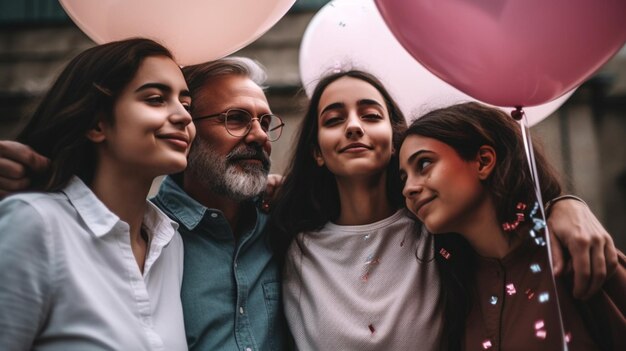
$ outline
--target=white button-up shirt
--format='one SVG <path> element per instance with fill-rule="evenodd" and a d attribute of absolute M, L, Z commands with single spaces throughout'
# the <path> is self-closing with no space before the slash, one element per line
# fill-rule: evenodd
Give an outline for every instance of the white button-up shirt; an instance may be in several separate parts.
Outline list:
<path fill-rule="evenodd" d="M 22 194 L 10 197 L 0 203 L 0 348 L 10 350 L 187 350 L 180 296 L 183 266 L 183 249 L 181 237 L 176 233 L 177 225 L 149 202 L 143 223 L 150 237 L 143 275 L 139 269 L 130 245 L 129 226 L 106 208 L 86 185 L 75 177 L 62 192 Z"/>

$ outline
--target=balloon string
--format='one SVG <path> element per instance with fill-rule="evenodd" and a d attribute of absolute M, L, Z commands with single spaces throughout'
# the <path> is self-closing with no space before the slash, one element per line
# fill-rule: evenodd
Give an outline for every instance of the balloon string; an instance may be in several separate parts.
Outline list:
<path fill-rule="evenodd" d="M 522 134 L 522 138 L 524 143 L 524 147 L 531 175 L 534 185 L 534 189 L 541 213 L 543 219 L 547 222 L 547 220 L 544 208 L 536 163 L 532 142 L 528 120 L 526 115 L 521 107 L 517 107 L 511 114 L 512 117 L 519 122 Z M 563 351 L 568 351 L 568 346 L 565 337 L 565 332 L 560 303 L 554 274 L 551 274 L 552 284 L 554 288 L 554 292 L 558 315 L 559 326 L 561 331 Z M 548 255 L 548 259 L 551 269 L 553 265 L 552 249 L 551 251 L 552 244 L 548 227 L 546 224 L 545 229 L 545 240 L 547 244 Z"/>

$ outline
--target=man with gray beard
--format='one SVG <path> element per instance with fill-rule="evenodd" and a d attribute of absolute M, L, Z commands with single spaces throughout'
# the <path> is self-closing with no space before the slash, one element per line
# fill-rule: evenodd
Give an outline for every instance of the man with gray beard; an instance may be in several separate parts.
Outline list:
<path fill-rule="evenodd" d="M 270 167 L 271 142 L 279 139 L 283 124 L 279 118 L 272 114 L 261 86 L 266 74 L 253 60 L 242 58 L 227 58 L 183 68 L 192 96 L 192 116 L 198 132 L 191 148 L 187 170 L 182 173 L 166 177 L 153 201 L 169 216 L 180 224 L 179 230 L 184 242 L 184 274 L 181 293 L 188 345 L 191 350 L 281 350 L 286 348 L 287 329 L 282 310 L 280 277 L 278 265 L 272 254 L 265 232 L 268 216 L 262 205 L 261 196 L 266 186 Z"/>

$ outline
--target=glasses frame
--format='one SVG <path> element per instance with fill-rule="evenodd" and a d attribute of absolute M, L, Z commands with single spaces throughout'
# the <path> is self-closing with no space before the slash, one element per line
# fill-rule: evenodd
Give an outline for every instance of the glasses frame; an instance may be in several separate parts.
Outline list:
<path fill-rule="evenodd" d="M 231 108 L 226 111 L 214 114 L 203 116 L 198 117 L 192 119 L 193 122 L 219 117 L 224 117 L 224 122 L 223 124 L 226 130 L 231 136 L 236 137 L 243 137 L 247 136 L 250 131 L 252 127 L 252 123 L 255 119 L 260 123 L 263 118 L 267 116 L 278 118 L 279 124 L 271 130 L 264 131 L 267 136 L 269 141 L 272 142 L 277 141 L 281 137 L 283 128 L 285 124 L 281 118 L 275 115 L 270 113 L 261 115 L 262 116 L 256 117 L 252 116 L 252 114 L 246 110 L 237 108 Z M 227 120 L 228 122 L 228 114 L 232 111 L 237 111 L 245 113 L 251 117 L 249 122 L 246 127 L 244 132 L 240 135 L 233 134 L 233 132 L 228 127 Z M 269 132 L 278 129 L 278 136 L 273 139 L 270 136 Z"/>

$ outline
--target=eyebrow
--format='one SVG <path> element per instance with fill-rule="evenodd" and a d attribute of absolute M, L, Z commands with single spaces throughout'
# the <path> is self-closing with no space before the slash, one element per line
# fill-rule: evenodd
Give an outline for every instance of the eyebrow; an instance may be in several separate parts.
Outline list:
<path fill-rule="evenodd" d="M 161 83 L 146 83 L 135 90 L 135 92 L 139 92 L 148 89 L 155 88 L 165 92 L 172 92 L 173 89 L 168 85 Z M 191 97 L 190 91 L 186 89 L 180 92 L 180 95 L 186 97 Z"/>
<path fill-rule="evenodd" d="M 375 105 L 381 107 L 383 107 L 378 101 L 370 99 L 361 99 L 363 100 L 358 100 L 357 103 L 358 106 L 364 106 Z"/>
<path fill-rule="evenodd" d="M 424 153 L 432 152 L 429 150 L 421 149 L 423 150 L 418 150 L 418 151 L 410 155 L 407 161 L 407 163 L 411 163 L 420 155 Z"/>
<path fill-rule="evenodd" d="M 333 103 L 325 107 L 320 113 L 320 115 L 324 114 L 326 111 L 336 109 L 340 109 L 345 107 L 345 105 L 346 104 L 337 102 L 338 103 Z"/>
<path fill-rule="evenodd" d="M 362 99 L 357 101 L 357 106 L 369 106 L 373 105 L 376 106 L 383 107 L 378 101 L 370 99 Z M 345 104 L 343 103 L 337 102 L 329 105 L 324 108 L 320 113 L 320 115 L 325 113 L 326 111 L 331 110 L 345 108 Z"/>

